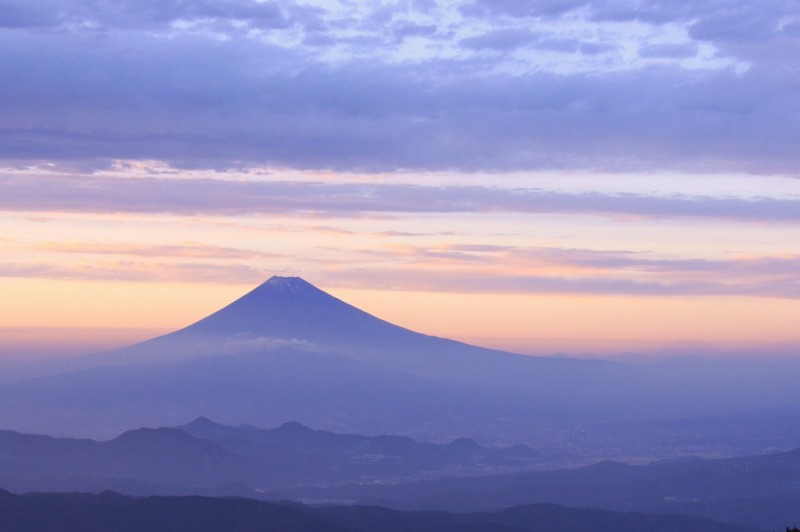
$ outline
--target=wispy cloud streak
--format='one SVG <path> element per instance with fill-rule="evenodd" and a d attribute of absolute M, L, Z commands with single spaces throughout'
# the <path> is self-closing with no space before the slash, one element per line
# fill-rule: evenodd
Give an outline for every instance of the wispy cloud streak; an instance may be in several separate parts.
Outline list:
<path fill-rule="evenodd" d="M 8 277 L 69 280 L 110 281 L 202 283 L 241 284 L 258 284 L 268 277 L 269 273 L 247 265 L 239 264 L 227 264 L 150 261 L 107 261 L 43 263 L 24 263 L 4 262 L 0 263 L 0 277 Z"/>
<path fill-rule="evenodd" d="M 446 245 L 425 247 L 407 245 L 375 249 L 366 249 L 354 254 L 353 267 L 335 266 L 324 270 L 324 276 L 332 282 L 354 287 L 366 284 L 377 288 L 455 292 L 665 296 L 749 296 L 800 299 L 800 255 L 762 256 L 733 256 L 722 259 L 676 259 L 662 258 L 653 253 L 629 251 L 512 246 Z"/>
<path fill-rule="evenodd" d="M 507 294 L 563 294 L 592 296 L 607 295 L 690 297 L 717 296 L 743 296 L 788 299 L 800 299 L 800 279 L 793 275 L 791 279 L 751 279 L 743 278 L 720 280 L 719 276 L 711 275 L 697 279 L 670 280 L 653 277 L 636 279 L 626 276 L 621 272 L 615 277 L 587 277 L 579 275 L 569 276 L 506 273 L 493 271 L 440 268 L 434 271 L 404 268 L 384 268 L 373 270 L 364 268 L 331 271 L 322 274 L 323 280 L 333 285 L 360 288 L 367 286 L 377 289 L 464 293 Z"/>
<path fill-rule="evenodd" d="M 315 271 L 319 281 L 327 286 L 444 292 L 667 296 L 749 296 L 800 299 L 800 255 L 756 256 L 732 256 L 720 259 L 665 259 L 652 252 L 481 244 L 398 245 L 386 244 L 376 247 L 339 250 L 337 262 L 326 259 L 322 248 L 309 249 L 293 259 L 305 263 Z M 61 259 L 53 261 L 0 262 L 0 277 L 12 277 L 149 282 L 175 282 L 243 284 L 260 282 L 272 272 L 258 266 L 273 262 L 273 255 L 213 246 L 168 246 L 100 245 L 80 243 L 66 243 L 62 245 L 44 244 L 35 247 L 54 256 L 129 255 L 149 259 Z"/>
<path fill-rule="evenodd" d="M 166 245 L 122 244 L 95 242 L 46 242 L 29 246 L 33 251 L 72 254 L 144 256 L 150 257 L 205 258 L 251 260 L 280 257 L 280 255 L 252 250 L 240 249 L 196 243 L 187 243 Z"/>
<path fill-rule="evenodd" d="M 800 222 L 800 198 L 680 196 L 650 196 L 637 194 L 573 193 L 527 188 L 512 189 L 477 186 L 433 186 L 378 184 L 283 182 L 255 182 L 194 179 L 189 180 L 119 178 L 27 177 L 0 177 L 3 194 L 0 198 L 0 210 L 11 211 L 99 213 L 169 213 L 183 215 L 211 215 L 234 216 L 252 213 L 287 214 L 309 212 L 325 215 L 348 216 L 369 213 L 558 213 L 647 218 L 698 218 L 795 223 Z"/>

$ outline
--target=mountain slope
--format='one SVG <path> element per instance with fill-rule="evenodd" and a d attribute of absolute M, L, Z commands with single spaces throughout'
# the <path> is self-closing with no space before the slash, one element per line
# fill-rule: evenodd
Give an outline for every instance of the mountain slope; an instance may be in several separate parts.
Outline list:
<path fill-rule="evenodd" d="M 161 428 L 131 430 L 112 440 L 102 442 L 23 434 L 11 431 L 0 431 L 0 478 L 19 480 L 38 480 L 40 488 L 48 486 L 46 479 L 52 480 L 50 487 L 69 479 L 76 479 L 81 483 L 111 479 L 128 479 L 159 483 L 174 483 L 186 486 L 211 486 L 243 478 L 247 469 L 243 460 L 212 442 L 195 437 L 177 429 Z"/>
<path fill-rule="evenodd" d="M 565 380 L 570 381 L 615 366 L 608 362 L 561 358 L 529 357 L 475 346 L 447 339 L 422 334 L 397 326 L 373 316 L 326 293 L 300 278 L 275 276 L 222 309 L 181 330 L 128 347 L 87 359 L 96 365 L 116 365 L 173 362 L 198 357 L 263 352 L 286 346 L 299 351 L 334 353 L 372 364 L 425 377 L 492 387 L 527 389 L 532 386 L 557 386 Z"/>

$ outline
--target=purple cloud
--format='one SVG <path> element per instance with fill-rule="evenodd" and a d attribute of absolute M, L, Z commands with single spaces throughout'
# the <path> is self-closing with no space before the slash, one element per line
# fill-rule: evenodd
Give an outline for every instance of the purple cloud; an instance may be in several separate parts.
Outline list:
<path fill-rule="evenodd" d="M 115 212 L 238 215 L 250 213 L 292 213 L 311 212 L 330 215 L 359 215 L 367 213 L 471 213 L 494 212 L 525 213 L 577 213 L 607 216 L 628 216 L 646 218 L 700 218 L 789 223 L 800 223 L 800 199 L 715 197 L 699 196 L 652 196 L 633 194 L 573 193 L 523 188 L 509 189 L 478 186 L 433 186 L 377 184 L 300 182 L 259 182 L 204 179 L 134 178 L 30 177 L 0 177 L 3 194 L 0 198 L 0 210 L 105 213 Z"/>
<path fill-rule="evenodd" d="M 646 0 L 630 6 L 610 1 L 557 0 L 533 3 L 496 1 L 464 2 L 465 24 L 481 24 L 483 33 L 462 39 L 444 18 L 420 24 L 411 16 L 435 12 L 431 5 L 365 7 L 361 18 L 284 2 L 226 1 L 66 2 L 33 4 L 17 0 L 0 6 L 0 71 L 7 82 L 0 85 L 0 158 L 7 161 L 41 161 L 100 166 L 113 159 L 160 159 L 179 167 L 220 169 L 260 166 L 366 171 L 563 169 L 721 171 L 795 173 L 800 167 L 798 149 L 800 95 L 790 87 L 798 56 L 798 32 L 787 18 L 797 13 L 797 1 L 780 0 L 773 3 Z M 474 51 L 507 52 L 529 44 L 583 57 L 609 50 L 615 43 L 592 43 L 529 24 L 535 17 L 568 17 L 579 13 L 594 24 L 610 20 L 684 24 L 694 42 L 655 45 L 640 51 L 641 55 L 675 60 L 691 56 L 701 40 L 750 65 L 749 71 L 725 69 L 686 70 L 672 63 L 657 68 L 599 68 L 555 73 L 537 68 L 496 63 L 509 54 L 478 54 Z M 429 49 L 450 49 L 450 54 L 405 58 L 397 48 L 408 35 L 424 36 Z"/>
<path fill-rule="evenodd" d="M 698 46 L 693 43 L 685 43 L 683 44 L 661 44 L 648 46 L 640 50 L 639 56 L 649 58 L 683 58 L 694 57 L 698 51 Z"/>
<path fill-rule="evenodd" d="M 142 244 L 122 244 L 87 242 L 48 242 L 31 246 L 37 251 L 72 254 L 107 255 L 153 257 L 203 258 L 252 260 L 270 258 L 283 257 L 277 254 L 198 243 L 191 243 L 164 245 Z"/>
<path fill-rule="evenodd" d="M 401 41 L 407 37 L 420 36 L 427 36 L 434 35 L 438 30 L 437 26 L 433 24 L 419 24 L 411 22 L 399 22 L 393 24 L 392 31 L 397 40 Z"/>
<path fill-rule="evenodd" d="M 536 33 L 526 29 L 503 29 L 501 30 L 495 30 L 476 36 L 463 39 L 459 44 L 464 47 L 474 50 L 483 50 L 506 51 L 525 46 L 536 41 L 541 37 Z"/>
<path fill-rule="evenodd" d="M 45 263 L 18 263 L 0 262 L 0 277 L 11 277 L 72 280 L 151 282 L 181 282 L 239 284 L 253 284 L 261 282 L 270 275 L 270 272 L 239 264 L 184 263 L 166 262 L 118 261 L 99 261 L 91 264 L 72 264 L 65 262 L 57 264 Z"/>
<path fill-rule="evenodd" d="M 176 21 L 235 21 L 246 22 L 262 28 L 285 27 L 291 23 L 288 11 L 302 11 L 292 2 L 238 0 L 194 0 L 190 2 L 175 0 L 144 0 L 140 1 L 120 0 L 113 2 L 94 2 L 87 0 L 69 0 L 65 1 L 43 0 L 34 4 L 18 0 L 5 1 L 0 10 L 0 27 L 49 27 L 82 25 L 97 31 L 105 31 L 116 28 L 145 28 L 164 27 Z"/>
<path fill-rule="evenodd" d="M 725 259 L 663 259 L 646 252 L 475 244 L 380 246 L 346 251 L 347 260 L 331 262 L 318 256 L 325 248 L 311 249 L 303 261 L 314 268 L 318 277 L 330 286 L 344 286 L 462 292 L 644 295 L 741 296 L 800 298 L 800 255 L 733 257 Z M 48 244 L 37 248 L 52 254 L 67 254 L 63 260 L 43 262 L 0 262 L 0 276 L 60 279 L 80 279 L 152 282 L 208 282 L 242 284 L 259 282 L 269 274 L 269 266 L 277 256 L 256 251 L 197 245 L 103 245 L 80 243 Z M 73 260 L 68 256 L 77 254 L 97 255 L 91 262 Z"/>
<path fill-rule="evenodd" d="M 436 268 L 432 270 L 390 268 L 372 269 L 359 267 L 328 271 L 321 275 L 327 285 L 361 287 L 367 285 L 374 288 L 398 290 L 402 289 L 465 293 L 558 294 L 627 295 L 652 296 L 747 296 L 792 299 L 800 298 L 800 283 L 796 278 L 787 283 L 785 279 L 738 279 L 734 282 L 721 282 L 718 277 L 710 275 L 703 278 L 668 281 L 651 278 L 634 280 L 620 275 L 613 277 L 562 276 L 492 272 L 477 270 Z"/>
<path fill-rule="evenodd" d="M 585 0 L 539 0 L 535 2 L 521 2 L 513 0 L 475 0 L 474 2 L 470 2 L 463 8 L 466 13 L 473 13 L 482 16 L 489 14 L 502 14 L 517 17 L 526 17 L 555 16 L 563 14 L 581 7 L 587 3 Z"/>
<path fill-rule="evenodd" d="M 174 49 L 152 64 L 135 58 L 132 64 L 87 58 L 96 65 L 72 65 L 74 60 L 57 53 L 48 60 L 61 65 L 43 87 L 40 75 L 16 65 L 16 81 L 0 88 L 1 139 L 0 156 L 9 159 L 159 159 L 190 167 L 226 167 L 270 164 L 289 167 L 370 170 L 418 169 L 507 170 L 531 168 L 604 168 L 612 170 L 663 168 L 702 170 L 792 171 L 800 162 L 794 141 L 799 125 L 786 110 L 797 95 L 769 87 L 769 76 L 741 78 L 729 73 L 695 75 L 695 79 L 676 85 L 669 69 L 652 71 L 646 79 L 630 73 L 564 76 L 541 74 L 517 77 L 499 76 L 450 81 L 422 80 L 408 69 L 363 66 L 360 70 L 311 68 L 297 74 L 275 73 L 256 80 L 228 44 L 209 48 L 205 58 L 190 60 L 198 66 L 185 73 L 187 59 Z M 291 64 L 291 53 L 275 50 L 271 65 Z M 728 113 L 728 108 L 745 109 L 746 113 Z"/>

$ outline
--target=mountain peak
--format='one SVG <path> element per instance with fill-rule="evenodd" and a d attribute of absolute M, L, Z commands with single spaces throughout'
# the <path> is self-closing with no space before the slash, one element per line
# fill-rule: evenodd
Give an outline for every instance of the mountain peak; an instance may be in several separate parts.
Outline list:
<path fill-rule="evenodd" d="M 180 427 L 175 427 L 181 429 L 190 428 L 194 429 L 199 428 L 212 428 L 223 427 L 221 425 L 204 416 L 200 416 L 185 425 Z"/>
<path fill-rule="evenodd" d="M 315 286 L 300 277 L 292 276 L 273 276 L 253 290 L 245 297 L 252 296 L 287 296 L 291 297 L 298 296 L 308 296 L 324 294 L 324 292 Z"/>
<path fill-rule="evenodd" d="M 276 276 L 271 277 L 260 286 L 265 287 L 281 288 L 290 289 L 294 289 L 306 286 L 314 286 L 309 283 L 300 277 L 294 276 Z"/>
<path fill-rule="evenodd" d="M 296 421 L 290 421 L 282 424 L 278 427 L 272 430 L 281 433 L 287 434 L 300 435 L 312 434 L 316 431 Z"/>
<path fill-rule="evenodd" d="M 116 438 L 104 443 L 115 445 L 133 445 L 150 444 L 163 445 L 180 444 L 186 442 L 193 442 L 197 439 L 189 434 L 177 428 L 164 427 L 158 428 L 144 428 L 129 430 L 125 432 Z"/>

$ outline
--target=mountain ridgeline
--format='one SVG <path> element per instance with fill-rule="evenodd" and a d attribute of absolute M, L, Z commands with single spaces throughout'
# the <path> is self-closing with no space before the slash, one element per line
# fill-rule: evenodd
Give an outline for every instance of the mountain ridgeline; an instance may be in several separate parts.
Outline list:
<path fill-rule="evenodd" d="M 560 510 L 586 530 L 603 530 L 602 521 L 608 512 L 642 512 L 642 530 L 656 530 L 644 525 L 648 519 L 657 524 L 656 514 L 673 527 L 703 518 L 727 523 L 732 531 L 740 527 L 773 532 L 800 519 L 800 487 L 796 480 L 800 472 L 800 450 L 722 459 L 682 459 L 637 466 L 607 461 L 576 469 L 538 470 L 547 458 L 530 447 L 489 448 L 463 438 L 442 445 L 394 435 L 367 436 L 316 430 L 292 421 L 268 430 L 249 425 L 226 426 L 202 417 L 182 426 L 134 429 L 108 441 L 62 438 L 0 431 L 0 487 L 17 493 L 59 491 L 102 493 L 109 489 L 130 495 L 235 496 L 259 499 L 373 505 L 408 512 L 524 512 L 519 508 L 547 504 L 600 510 Z M 545 530 L 548 520 L 541 515 L 521 529 Z M 335 512 L 360 512 L 353 507 Z M 394 519 L 405 519 L 398 511 Z"/>
<path fill-rule="evenodd" d="M 287 489 L 300 486 L 334 486 L 346 483 L 385 483 L 451 476 L 479 475 L 536 468 L 545 457 L 534 449 L 520 445 L 502 449 L 484 447 L 471 440 L 462 438 L 443 444 L 417 441 L 407 437 L 391 435 L 366 436 L 314 430 L 296 422 L 288 422 L 274 429 L 261 429 L 251 425 L 233 427 L 216 423 L 206 418 L 199 418 L 193 422 L 176 427 L 130 429 L 112 440 L 73 439 L 0 431 L 0 486 L 20 492 L 64 490 L 77 491 L 100 491 L 104 489 L 142 493 L 179 494 L 221 492 L 254 496 L 266 489 Z M 232 492 L 226 491 L 231 486 L 239 486 Z"/>

